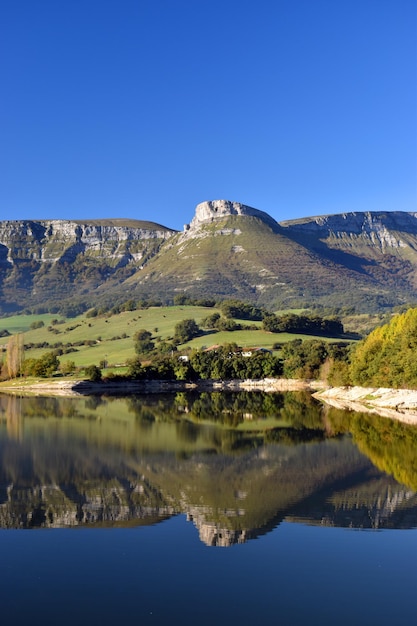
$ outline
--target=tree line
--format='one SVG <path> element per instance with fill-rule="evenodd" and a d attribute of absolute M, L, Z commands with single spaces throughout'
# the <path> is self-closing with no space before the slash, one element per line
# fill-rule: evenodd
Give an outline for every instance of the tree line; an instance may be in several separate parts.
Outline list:
<path fill-rule="evenodd" d="M 183 378 L 241 378 L 279 376 L 286 378 L 321 379 L 334 386 L 356 385 L 367 386 L 381 386 L 397 388 L 417 388 L 417 308 L 411 308 L 404 312 L 395 314 L 389 322 L 378 327 L 362 340 L 354 344 L 341 341 L 326 341 L 318 339 L 298 339 L 282 344 L 275 344 L 275 348 L 279 348 L 278 354 L 256 353 L 248 360 L 234 343 L 209 352 L 197 351 L 192 354 L 188 362 L 177 365 L 173 369 Z M 337 319 L 324 319 L 317 316 L 296 316 L 291 314 L 283 316 L 269 316 L 262 321 L 268 325 L 273 323 L 274 332 L 303 332 L 307 334 L 306 329 L 321 328 L 323 335 L 343 333 L 343 327 Z M 181 325 L 181 331 L 176 338 L 180 344 L 190 339 L 186 332 L 189 327 L 194 335 L 199 332 L 198 327 L 186 320 Z M 135 373 L 145 377 L 151 374 L 145 368 Z M 210 319 L 216 324 L 222 318 L 213 313 Z"/>
<path fill-rule="evenodd" d="M 311 379 L 322 379 L 334 386 L 341 385 L 380 386 L 399 388 L 417 388 L 417 307 L 395 315 L 389 322 L 375 329 L 362 341 L 352 344 L 337 340 L 331 341 L 320 339 L 296 339 L 287 343 L 277 344 L 275 352 L 265 351 L 253 352 L 252 356 L 245 356 L 237 344 L 231 343 L 208 350 L 180 351 L 180 346 L 204 331 L 190 318 L 177 323 L 172 339 L 158 342 L 150 331 L 142 329 L 135 333 L 134 340 L 136 356 L 129 361 L 127 376 L 134 379 L 192 380 L 203 379 L 240 379 L 274 377 Z M 23 335 L 10 335 L 1 372 L 1 379 L 14 378 L 19 375 L 49 376 L 56 372 L 69 374 L 77 369 L 72 361 L 60 362 L 57 350 L 47 352 L 38 359 L 25 359 Z M 294 322 L 292 315 L 267 317 L 267 324 L 278 319 L 281 327 L 304 328 L 310 324 L 311 319 L 316 326 L 320 324 L 324 331 L 340 329 L 337 320 L 328 320 L 315 316 L 306 322 L 306 316 L 294 316 L 301 318 Z M 99 381 L 107 364 L 101 363 L 86 370 L 86 376 Z M 216 313 L 209 316 L 209 321 L 215 325 L 223 316 Z"/>

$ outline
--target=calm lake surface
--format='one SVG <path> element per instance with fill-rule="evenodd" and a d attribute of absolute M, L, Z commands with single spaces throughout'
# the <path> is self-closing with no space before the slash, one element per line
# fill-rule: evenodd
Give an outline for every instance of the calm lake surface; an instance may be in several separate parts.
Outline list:
<path fill-rule="evenodd" d="M 266 394 L 262 393 L 181 393 L 126 397 L 43 398 L 0 395 L 0 592 L 2 624 L 14 624 L 185 624 L 368 625 L 415 624 L 417 610 L 417 428 L 384 418 L 323 407 L 305 393 Z"/>

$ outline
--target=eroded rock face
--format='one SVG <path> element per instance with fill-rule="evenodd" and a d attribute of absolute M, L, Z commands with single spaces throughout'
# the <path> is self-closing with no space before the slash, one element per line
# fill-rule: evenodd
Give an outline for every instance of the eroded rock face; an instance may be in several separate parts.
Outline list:
<path fill-rule="evenodd" d="M 63 220 L 46 220 L 44 221 L 8 221 L 0 222 L 0 245 L 8 250 L 7 256 L 8 262 L 13 263 L 15 258 L 24 259 L 34 259 L 42 261 L 50 261 L 59 260 L 69 249 L 73 252 L 68 260 L 73 261 L 79 252 L 99 254 L 116 258 L 123 256 L 130 247 L 134 248 L 136 243 L 145 240 L 166 240 L 176 232 L 155 224 L 155 228 L 150 227 L 146 228 L 139 227 L 92 224 Z"/>
<path fill-rule="evenodd" d="M 206 201 L 197 205 L 194 217 L 190 224 L 190 228 L 194 230 L 198 228 L 205 223 L 211 222 L 216 219 L 232 215 L 251 216 L 261 219 L 271 225 L 277 226 L 276 221 L 267 214 L 261 211 L 240 203 L 227 200 L 214 200 L 212 201 Z"/>
<path fill-rule="evenodd" d="M 155 255 L 164 242 L 177 232 L 154 223 L 145 221 L 117 219 L 87 222 L 63 220 L 23 221 L 0 221 L 0 310 L 13 311 L 32 304 L 44 304 L 46 300 L 60 302 L 91 291 L 108 281 L 118 282 L 142 268 L 144 261 Z"/>
<path fill-rule="evenodd" d="M 326 306 L 350 306 L 366 311 L 415 301 L 417 290 L 417 213 L 393 212 L 356 212 L 305 218 L 278 222 L 266 213 L 244 204 L 223 199 L 203 202 L 197 205 L 193 219 L 180 233 L 153 222 L 136 220 L 112 219 L 85 221 L 57 220 L 0 222 L 0 312 L 11 312 L 36 305 L 60 306 L 77 298 L 89 306 L 98 299 L 121 299 L 125 294 L 135 298 L 174 298 L 178 292 L 187 291 L 194 297 L 210 295 L 222 299 L 229 297 L 256 302 L 274 310 L 302 300 L 306 305 L 316 302 Z"/>
<path fill-rule="evenodd" d="M 293 231 L 303 232 L 318 236 L 323 239 L 334 240 L 350 239 L 354 241 L 362 240 L 381 249 L 388 248 L 398 248 L 408 246 L 403 237 L 408 233 L 414 236 L 417 232 L 417 213 L 395 212 L 353 212 L 334 215 L 322 216 L 282 222 L 281 225 Z"/>
<path fill-rule="evenodd" d="M 0 504 L 0 528 L 54 528 L 106 524 L 112 525 L 133 520 L 148 520 L 150 524 L 156 520 L 176 514 L 176 510 L 161 499 L 155 503 L 155 494 L 147 494 L 141 483 L 124 485 L 114 479 L 107 483 L 94 481 L 88 482 L 81 487 L 55 484 L 36 484 L 30 487 L 11 484 L 3 487 L 2 500 Z"/>

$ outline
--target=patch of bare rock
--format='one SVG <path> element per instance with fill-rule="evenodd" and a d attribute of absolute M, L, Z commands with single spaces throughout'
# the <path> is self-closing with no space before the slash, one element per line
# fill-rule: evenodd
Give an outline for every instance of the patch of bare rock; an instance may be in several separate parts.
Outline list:
<path fill-rule="evenodd" d="M 397 419 L 406 423 L 417 425 L 417 390 L 382 388 L 344 387 L 335 387 L 316 392 L 313 397 L 337 408 L 348 409 L 363 412 L 367 412 L 376 413 L 380 415 Z"/>

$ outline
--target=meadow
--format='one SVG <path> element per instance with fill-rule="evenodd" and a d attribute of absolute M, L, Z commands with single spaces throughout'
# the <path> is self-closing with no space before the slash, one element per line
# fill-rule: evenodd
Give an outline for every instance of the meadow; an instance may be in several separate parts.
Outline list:
<path fill-rule="evenodd" d="M 188 305 L 186 306 L 154 307 L 123 312 L 118 314 L 90 317 L 86 314 L 67 319 L 50 314 L 40 315 L 20 315 L 0 319 L 0 334 L 6 330 L 11 334 L 23 333 L 25 347 L 34 344 L 44 344 L 43 347 L 25 348 L 25 358 L 38 358 L 44 353 L 59 347 L 71 351 L 60 356 L 61 363 L 69 360 L 79 367 L 106 362 L 109 368 L 122 368 L 130 358 L 135 357 L 134 335 L 138 330 L 145 329 L 152 333 L 152 340 L 158 348 L 158 342 L 172 339 L 176 324 L 185 319 L 194 319 L 199 326 L 202 320 L 219 309 Z M 272 350 L 274 343 L 284 343 L 299 338 L 313 339 L 313 336 L 285 333 L 272 333 L 262 330 L 262 322 L 249 322 L 245 320 L 235 320 L 243 325 L 257 326 L 257 330 L 218 331 L 206 330 L 203 335 L 177 347 L 180 352 L 190 349 L 202 349 L 226 343 L 235 343 L 244 348 L 260 347 Z M 9 337 L 4 335 L 0 339 L 0 350 L 5 352 Z M 32 328 L 42 323 L 42 327 Z"/>

